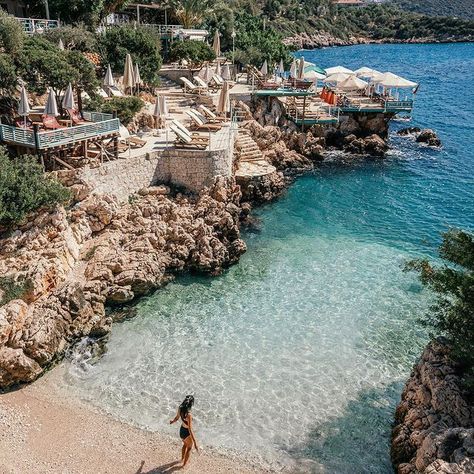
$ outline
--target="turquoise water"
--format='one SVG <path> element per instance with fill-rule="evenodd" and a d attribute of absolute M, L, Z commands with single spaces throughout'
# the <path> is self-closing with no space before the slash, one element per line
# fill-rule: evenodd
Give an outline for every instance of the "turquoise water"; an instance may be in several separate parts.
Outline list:
<path fill-rule="evenodd" d="M 373 45 L 305 52 L 305 58 L 324 66 L 339 64 L 354 68 L 366 65 L 399 73 L 422 83 L 412 124 L 436 128 L 445 144 L 441 152 L 418 146 L 410 139 L 392 136 L 392 150 L 387 160 L 361 160 L 343 165 L 339 155 L 313 173 L 298 179 L 282 199 L 258 210 L 259 230 L 244 234 L 249 249 L 240 262 L 219 278 L 182 278 L 138 303 L 138 317 L 114 326 L 106 355 L 94 366 L 70 364 L 65 383 L 84 398 L 119 417 L 165 434 L 176 436 L 176 429 L 167 423 L 183 396 L 192 392 L 196 397 L 195 415 L 197 435 L 204 445 L 247 457 L 275 471 L 345 473 L 390 473 L 389 442 L 393 412 L 408 374 L 428 337 L 417 320 L 429 303 L 429 295 L 420 288 L 415 276 L 400 271 L 404 260 L 418 255 L 434 256 L 440 232 L 451 226 L 474 228 L 474 156 L 472 151 L 474 106 L 472 81 L 466 81 L 466 72 L 474 70 L 474 45 Z M 393 123 L 395 129 L 407 123 Z"/>

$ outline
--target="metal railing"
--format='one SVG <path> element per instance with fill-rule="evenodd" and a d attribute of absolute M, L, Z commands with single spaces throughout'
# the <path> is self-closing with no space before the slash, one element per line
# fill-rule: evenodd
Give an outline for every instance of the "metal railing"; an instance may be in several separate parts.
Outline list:
<path fill-rule="evenodd" d="M 83 115 L 86 120 L 90 118 L 91 122 L 81 125 L 53 130 L 35 132 L 35 130 L 21 128 L 8 125 L 0 124 L 0 141 L 35 149 L 40 150 L 44 150 L 55 147 L 73 144 L 88 139 L 119 133 L 120 122 L 118 118 L 114 118 L 109 114 L 103 114 L 95 112 L 84 112 Z"/>
<path fill-rule="evenodd" d="M 27 34 L 41 33 L 44 31 L 51 29 L 58 28 L 60 24 L 59 20 L 36 19 L 30 18 L 21 18 L 15 17 L 17 21 L 21 23 L 24 29 Z"/>

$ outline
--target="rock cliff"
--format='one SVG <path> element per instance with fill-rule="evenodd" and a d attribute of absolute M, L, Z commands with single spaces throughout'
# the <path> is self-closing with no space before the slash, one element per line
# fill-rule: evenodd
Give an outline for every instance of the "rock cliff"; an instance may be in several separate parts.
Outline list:
<path fill-rule="evenodd" d="M 216 274 L 239 259 L 246 247 L 240 237 L 239 228 L 241 192 L 232 179 L 217 178 L 215 184 L 193 199 L 179 194 L 172 198 L 167 187 L 161 186 L 143 189 L 132 203 L 121 207 L 110 196 L 90 194 L 68 211 L 63 208 L 41 214 L 0 242 L 0 274 L 4 283 L 0 298 L 4 304 L 0 309 L 0 387 L 5 388 L 18 383 L 34 380 L 78 338 L 87 335 L 105 335 L 110 329 L 111 321 L 105 314 L 105 305 L 126 302 L 164 284 L 178 272 L 188 270 Z"/>
<path fill-rule="evenodd" d="M 449 474 L 474 473 L 474 407 L 467 400 L 461 385 L 454 362 L 449 358 L 449 348 L 441 341 L 434 341 L 427 346 L 419 362 L 415 367 L 403 391 L 401 401 L 396 411 L 395 424 L 392 434 L 391 456 L 398 474 L 414 474 L 418 473 L 433 474 Z"/>

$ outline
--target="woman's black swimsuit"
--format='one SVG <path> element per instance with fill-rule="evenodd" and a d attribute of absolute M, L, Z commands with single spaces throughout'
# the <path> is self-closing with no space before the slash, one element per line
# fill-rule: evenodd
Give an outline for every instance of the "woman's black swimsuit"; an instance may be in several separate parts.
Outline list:
<path fill-rule="evenodd" d="M 188 427 L 184 426 L 184 424 L 182 424 L 180 428 L 180 430 L 179 434 L 181 439 L 183 440 L 190 436 L 190 432 Z M 186 422 L 186 418 L 181 417 L 183 423 Z"/>

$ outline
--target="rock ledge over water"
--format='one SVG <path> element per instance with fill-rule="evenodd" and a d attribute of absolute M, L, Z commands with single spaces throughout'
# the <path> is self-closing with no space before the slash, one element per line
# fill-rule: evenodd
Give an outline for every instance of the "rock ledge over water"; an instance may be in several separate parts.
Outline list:
<path fill-rule="evenodd" d="M 398 474 L 449 474 L 474 473 L 474 407 L 466 400 L 466 394 L 462 389 L 455 365 L 449 356 L 449 349 L 442 340 L 430 342 L 423 354 L 421 359 L 415 367 L 403 391 L 401 401 L 396 410 L 395 423 L 392 435 L 391 457 Z"/>

